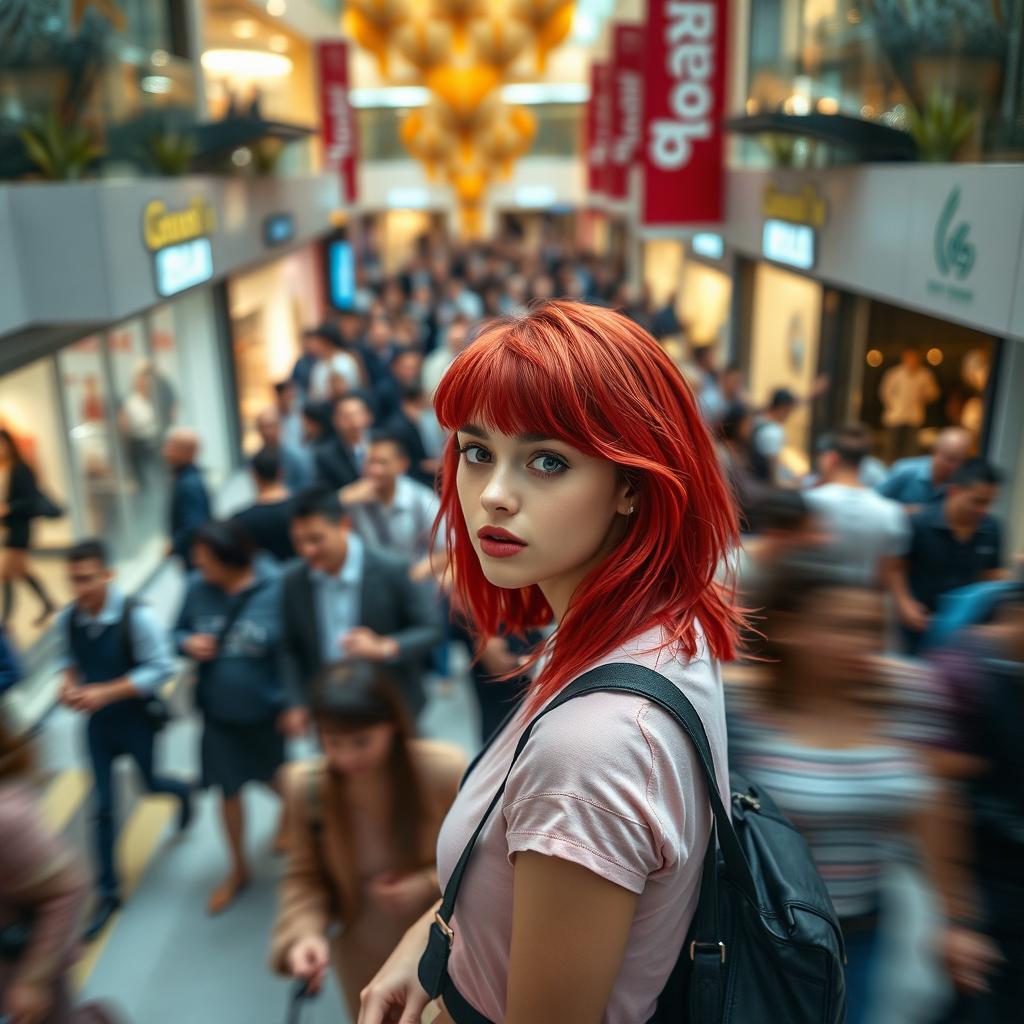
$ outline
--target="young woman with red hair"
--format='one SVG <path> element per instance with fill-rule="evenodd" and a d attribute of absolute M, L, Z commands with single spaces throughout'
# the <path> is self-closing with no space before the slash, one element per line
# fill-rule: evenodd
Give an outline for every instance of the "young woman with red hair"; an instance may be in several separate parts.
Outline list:
<path fill-rule="evenodd" d="M 445 453 L 442 506 L 454 586 L 484 641 L 500 632 L 556 624 L 522 707 L 504 726 L 466 780 L 438 838 L 438 870 L 442 888 L 509 768 L 517 742 L 530 718 L 576 677 L 601 663 L 633 661 L 658 670 L 683 690 L 700 714 L 711 742 L 722 798 L 729 805 L 725 722 L 719 660 L 731 658 L 738 616 L 715 582 L 717 568 L 735 543 L 736 513 L 694 398 L 672 361 L 643 329 L 614 311 L 567 302 L 547 302 L 522 318 L 492 323 L 449 367 L 434 398 L 439 423 L 455 433 Z M 514 1024 L 638 1024 L 648 1020 L 682 946 L 698 897 L 702 860 L 713 818 L 693 747 L 670 715 L 637 695 L 601 692 L 579 698 L 545 716 L 537 725 L 473 851 L 452 922 L 455 936 L 447 971 L 456 990 L 484 1020 Z M 432 918 L 430 913 L 412 928 L 363 994 L 359 1024 L 417 1024 L 435 1012 L 416 977 Z"/>

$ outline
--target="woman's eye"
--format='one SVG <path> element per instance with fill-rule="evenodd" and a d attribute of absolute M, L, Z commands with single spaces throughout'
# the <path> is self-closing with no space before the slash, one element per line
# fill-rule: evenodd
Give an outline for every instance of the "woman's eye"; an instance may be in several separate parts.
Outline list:
<path fill-rule="evenodd" d="M 478 445 L 472 444 L 468 444 L 458 450 L 465 456 L 467 462 L 471 464 L 479 464 L 486 463 L 489 459 L 489 453 Z"/>
<path fill-rule="evenodd" d="M 566 463 L 559 457 L 549 454 L 544 454 L 536 457 L 529 463 L 530 467 L 534 468 L 539 472 L 546 475 L 556 475 L 568 468 Z"/>

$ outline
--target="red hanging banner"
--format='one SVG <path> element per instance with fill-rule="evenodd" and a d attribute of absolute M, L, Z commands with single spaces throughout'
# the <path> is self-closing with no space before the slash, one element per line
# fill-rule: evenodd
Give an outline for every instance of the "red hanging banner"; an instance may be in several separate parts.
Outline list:
<path fill-rule="evenodd" d="M 357 184 L 358 136 L 355 118 L 349 99 L 348 44 L 340 40 L 331 40 L 318 43 L 318 58 L 320 81 L 321 130 L 326 167 L 339 173 L 342 181 L 345 203 L 352 204 L 357 200 Z"/>
<path fill-rule="evenodd" d="M 608 150 L 607 173 L 608 196 L 617 199 L 626 199 L 629 193 L 630 170 L 639 160 L 643 128 L 643 61 L 644 29 L 637 25 L 617 25 L 614 30 L 611 78 L 610 143 Z"/>
<path fill-rule="evenodd" d="M 591 195 L 606 194 L 611 140 L 611 67 L 609 63 L 595 62 L 591 64 L 591 93 L 587 111 L 586 134 L 586 159 L 588 171 L 588 190 Z"/>
<path fill-rule="evenodd" d="M 725 112 L 728 0 L 689 3 L 684 0 L 649 0 L 644 45 L 645 78 L 643 155 L 644 177 L 643 223 L 649 227 L 720 221 L 723 215 L 723 120 Z"/>

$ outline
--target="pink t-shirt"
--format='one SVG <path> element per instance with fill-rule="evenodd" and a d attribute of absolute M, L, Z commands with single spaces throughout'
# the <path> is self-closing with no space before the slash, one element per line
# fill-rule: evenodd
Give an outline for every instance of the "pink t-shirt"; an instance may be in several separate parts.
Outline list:
<path fill-rule="evenodd" d="M 698 900 L 702 862 L 713 818 L 693 747 L 678 724 L 663 709 L 639 697 L 621 693 L 596 693 L 574 700 L 541 719 L 511 775 L 499 809 L 492 814 L 474 850 L 457 901 L 453 924 L 456 937 L 449 965 L 452 981 L 463 996 L 495 1024 L 504 1021 L 512 919 L 513 860 L 520 851 L 532 851 L 574 862 L 638 895 L 636 912 L 621 968 L 603 1018 L 604 1024 L 640 1024 L 649 1019 L 681 948 Z M 593 665 L 631 660 L 662 672 L 684 692 L 701 716 L 711 744 L 723 801 L 729 805 L 725 712 L 719 667 L 700 642 L 698 659 L 680 662 L 671 649 L 651 653 L 662 634 L 656 628 L 635 638 Z M 439 837 L 437 862 L 442 889 L 503 778 L 527 720 L 521 713 L 513 719 L 473 771 L 449 812 Z"/>

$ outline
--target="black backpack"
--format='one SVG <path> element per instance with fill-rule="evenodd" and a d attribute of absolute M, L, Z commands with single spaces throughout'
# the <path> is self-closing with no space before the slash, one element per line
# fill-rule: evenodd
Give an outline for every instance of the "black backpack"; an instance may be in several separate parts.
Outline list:
<path fill-rule="evenodd" d="M 693 742 L 708 789 L 715 822 L 706 852 L 698 905 L 682 951 L 649 1024 L 772 1024 L 842 1024 L 845 1020 L 844 948 L 839 922 L 805 841 L 761 789 L 732 774 L 732 822 L 719 794 L 710 746 L 696 709 L 677 687 L 657 672 L 629 662 L 600 666 L 575 680 L 527 725 L 512 759 L 515 764 L 539 718 L 570 700 L 597 691 L 629 692 L 645 697 L 671 713 Z M 455 1024 L 491 1024 L 457 992 L 446 970 L 454 935 L 450 923 L 461 882 L 476 842 L 486 822 L 499 803 L 513 765 L 462 854 L 447 885 L 419 969 L 419 980 L 431 998 L 442 996 Z"/>

